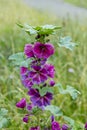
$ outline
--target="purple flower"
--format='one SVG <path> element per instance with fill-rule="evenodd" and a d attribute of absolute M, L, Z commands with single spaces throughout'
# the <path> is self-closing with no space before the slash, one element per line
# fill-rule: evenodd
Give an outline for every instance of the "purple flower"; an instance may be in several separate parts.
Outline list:
<path fill-rule="evenodd" d="M 34 104 L 27 104 L 27 109 L 28 111 L 32 111 L 33 105 Z"/>
<path fill-rule="evenodd" d="M 28 116 L 30 115 L 25 115 L 24 119 L 23 117 L 23 122 L 28 123 Z"/>
<path fill-rule="evenodd" d="M 31 66 L 44 65 L 46 63 L 47 59 L 40 58 L 36 58 L 36 59 L 32 61 Z"/>
<path fill-rule="evenodd" d="M 85 124 L 85 130 L 87 130 L 87 121 Z"/>
<path fill-rule="evenodd" d="M 55 85 L 55 81 L 54 80 L 50 80 L 49 85 L 53 87 Z"/>
<path fill-rule="evenodd" d="M 26 75 L 22 75 L 21 78 L 22 83 L 26 88 L 30 89 L 33 85 L 32 78 L 30 78 L 29 73 Z"/>
<path fill-rule="evenodd" d="M 52 130 L 61 130 L 59 123 L 55 121 L 53 121 L 52 124 Z"/>
<path fill-rule="evenodd" d="M 47 72 L 47 75 L 52 78 L 54 78 L 55 70 L 54 66 L 50 64 L 46 64 L 45 63 L 44 68 L 46 68 Z"/>
<path fill-rule="evenodd" d="M 36 127 L 31 127 L 30 130 L 40 130 L 40 127 L 38 126 Z"/>
<path fill-rule="evenodd" d="M 27 99 L 23 98 L 16 104 L 16 107 L 21 108 L 25 108 L 26 106 L 26 100 Z"/>
<path fill-rule="evenodd" d="M 28 71 L 28 68 L 24 67 L 20 67 L 20 73 L 21 75 L 25 75 Z"/>
<path fill-rule="evenodd" d="M 26 44 L 24 48 L 24 52 L 27 57 L 29 58 L 34 57 L 33 49 L 33 45 L 31 44 Z"/>
<path fill-rule="evenodd" d="M 34 46 L 34 54 L 39 58 L 46 58 L 46 59 L 50 57 L 50 56 L 54 54 L 54 46 L 52 44 L 48 43 L 43 44 L 39 42 L 36 42 Z"/>
<path fill-rule="evenodd" d="M 55 121 L 53 121 L 52 124 L 52 130 L 61 130 L 59 123 Z"/>
<path fill-rule="evenodd" d="M 33 70 L 31 71 L 30 72 L 30 77 L 31 77 L 34 84 L 39 84 L 47 80 L 47 72 L 45 68 L 44 67 L 42 68 L 39 66 L 33 66 Z"/>
<path fill-rule="evenodd" d="M 67 124 L 65 124 L 62 126 L 62 130 L 68 130 L 68 128 L 69 128 Z"/>
<path fill-rule="evenodd" d="M 43 96 L 40 96 L 39 91 L 36 89 L 32 89 L 32 87 L 28 93 L 30 95 L 30 99 L 34 106 L 37 106 L 41 108 L 44 108 L 44 106 L 50 105 L 50 101 L 54 98 L 53 97 L 52 93 L 48 92 Z"/>

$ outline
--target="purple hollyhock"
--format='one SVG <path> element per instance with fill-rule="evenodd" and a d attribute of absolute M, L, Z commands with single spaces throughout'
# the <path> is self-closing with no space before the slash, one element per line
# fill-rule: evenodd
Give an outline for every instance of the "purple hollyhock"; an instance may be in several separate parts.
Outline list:
<path fill-rule="evenodd" d="M 40 96 L 39 91 L 36 89 L 32 89 L 32 87 L 28 93 L 30 97 L 30 99 L 34 106 L 37 106 L 43 109 L 44 107 L 45 106 L 50 105 L 50 101 L 54 98 L 53 97 L 52 93 L 48 92 L 43 96 Z"/>
<path fill-rule="evenodd" d="M 29 121 L 28 116 L 30 115 L 25 115 L 25 117 L 23 117 L 23 122 L 28 123 L 28 119 Z"/>
<path fill-rule="evenodd" d="M 34 66 L 32 67 L 33 71 L 32 69 L 29 74 L 30 74 L 30 78 L 31 77 L 34 84 L 39 84 L 47 80 L 47 72 L 45 68 L 44 67 L 42 68 L 39 66 Z"/>
<path fill-rule="evenodd" d="M 85 124 L 85 130 L 87 130 L 87 121 Z"/>
<path fill-rule="evenodd" d="M 47 72 L 47 75 L 52 78 L 54 78 L 55 70 L 54 66 L 50 64 L 46 64 L 45 63 L 44 68 L 46 68 Z"/>
<path fill-rule="evenodd" d="M 68 130 L 68 128 L 69 128 L 67 124 L 65 124 L 62 126 L 62 130 Z"/>
<path fill-rule="evenodd" d="M 53 87 L 55 85 L 55 81 L 54 80 L 50 80 L 49 85 Z"/>
<path fill-rule="evenodd" d="M 34 57 L 33 49 L 33 45 L 31 44 L 26 44 L 24 48 L 24 52 L 27 57 L 29 58 Z"/>
<path fill-rule="evenodd" d="M 59 123 L 55 121 L 53 121 L 52 124 L 52 130 L 61 130 Z"/>
<path fill-rule="evenodd" d="M 48 43 L 43 44 L 39 42 L 36 42 L 34 46 L 34 50 L 33 50 L 36 57 L 39 58 L 46 58 L 46 59 L 50 57 L 50 56 L 54 54 L 54 46 L 52 44 Z"/>
<path fill-rule="evenodd" d="M 36 127 L 31 127 L 30 130 L 40 130 L 40 127 L 38 126 Z"/>
<path fill-rule="evenodd" d="M 23 98 L 16 104 L 16 107 L 21 108 L 25 108 L 26 106 L 26 100 L 27 99 Z"/>

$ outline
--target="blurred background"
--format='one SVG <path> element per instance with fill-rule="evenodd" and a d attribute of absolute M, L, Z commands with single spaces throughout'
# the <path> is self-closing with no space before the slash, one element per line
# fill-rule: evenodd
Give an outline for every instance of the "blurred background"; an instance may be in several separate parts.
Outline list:
<path fill-rule="evenodd" d="M 18 113 L 18 111 L 15 106 L 16 102 L 25 96 L 28 100 L 27 94 L 26 96 L 26 91 L 22 85 L 20 79 L 19 73 L 19 69 L 12 66 L 9 60 L 8 59 L 9 55 L 10 55 L 23 50 L 26 43 L 31 43 L 32 39 L 32 38 L 18 27 L 16 23 L 20 22 L 24 24 L 25 23 L 32 25 L 39 25 L 50 24 L 62 26 L 63 28 L 56 36 L 57 38 L 60 32 L 62 36 L 71 36 L 74 42 L 78 43 L 78 45 L 72 53 L 68 50 L 61 48 L 56 48 L 55 58 L 51 58 L 52 64 L 53 62 L 56 68 L 56 75 L 55 80 L 56 82 L 60 82 L 64 85 L 62 86 L 70 85 L 74 87 L 80 91 L 81 93 L 77 100 L 73 101 L 68 94 L 65 96 L 61 95 L 55 98 L 54 101 L 57 105 L 61 107 L 65 115 L 70 116 L 70 117 L 79 122 L 84 123 L 87 121 L 87 21 L 86 23 L 87 15 L 87 0 L 43 0 L 45 1 L 37 0 L 38 1 L 32 0 L 0 0 L 0 106 L 1 108 L 5 108 L 9 111 L 8 117 L 12 118 L 11 119 L 11 125 L 9 126 L 9 130 L 16 130 L 14 129 L 20 130 L 27 128 L 22 122 L 21 124 L 21 120 L 23 116 L 22 112 Z M 55 46 L 56 47 L 56 43 L 58 43 L 58 38 L 56 39 L 55 37 L 51 37 L 52 44 L 53 42 Z"/>

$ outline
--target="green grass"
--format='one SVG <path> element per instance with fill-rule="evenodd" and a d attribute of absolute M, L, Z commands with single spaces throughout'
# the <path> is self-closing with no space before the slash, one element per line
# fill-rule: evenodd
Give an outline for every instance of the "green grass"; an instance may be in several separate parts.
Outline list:
<path fill-rule="evenodd" d="M 65 0 L 65 2 L 68 2 L 75 5 L 80 7 L 87 8 L 87 0 Z"/>
<path fill-rule="evenodd" d="M 59 42 L 53 37 L 51 37 L 51 39 L 54 44 L 56 48 L 55 58 L 51 59 L 52 63 L 54 63 L 56 68 L 56 79 L 55 77 L 56 82 L 61 82 L 64 86 L 67 84 L 71 85 L 78 89 L 81 93 L 81 94 L 76 101 L 74 101 L 67 95 L 68 96 L 63 96 L 59 95 L 58 97 L 56 96 L 54 101 L 57 105 L 61 107 L 64 113 L 65 114 L 80 122 L 84 123 L 87 119 L 87 66 L 87 25 L 79 25 L 78 22 L 74 23 L 70 20 L 63 21 L 59 20 L 54 16 L 51 17 L 45 14 L 39 12 L 29 7 L 29 8 L 21 3 L 14 0 L 15 1 L 9 0 L 8 0 L 7 4 L 5 0 L 0 0 L 0 107 L 5 107 L 9 112 L 8 116 L 11 118 L 11 124 L 9 128 L 9 130 L 26 130 L 28 129 L 24 123 L 20 123 L 23 116 L 22 112 L 18 113 L 20 111 L 15 107 L 15 103 L 23 97 L 25 96 L 28 101 L 28 97 L 26 95 L 26 91 L 22 85 L 20 80 L 19 73 L 19 69 L 13 67 L 8 59 L 9 55 L 19 51 L 23 51 L 23 50 L 25 43 L 29 43 L 33 40 L 32 39 L 18 27 L 17 28 L 16 22 L 20 21 L 23 23 L 28 23 L 32 25 L 50 24 L 63 25 L 64 25 L 64 28 L 61 33 L 64 35 L 68 35 L 72 36 L 73 40 L 79 44 L 77 48 L 72 52 L 67 51 L 69 50 L 61 49 L 56 47 L 56 42 Z M 74 69 L 74 73 L 69 73 L 67 69 L 72 68 Z"/>

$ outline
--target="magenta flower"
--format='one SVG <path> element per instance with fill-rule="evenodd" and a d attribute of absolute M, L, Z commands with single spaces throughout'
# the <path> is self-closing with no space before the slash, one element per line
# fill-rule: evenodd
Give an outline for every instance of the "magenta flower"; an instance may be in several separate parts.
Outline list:
<path fill-rule="evenodd" d="M 37 106 L 41 108 L 44 108 L 44 106 L 50 105 L 50 101 L 54 98 L 53 97 L 52 93 L 48 92 L 43 96 L 40 96 L 39 91 L 36 89 L 30 89 L 30 91 L 28 93 L 30 97 L 30 99 L 34 106 Z"/>
<path fill-rule="evenodd" d="M 27 57 L 29 58 L 34 57 L 33 49 L 33 45 L 31 44 L 26 44 L 24 48 L 24 52 Z"/>
<path fill-rule="evenodd" d="M 27 108 L 28 111 L 32 111 L 33 105 L 34 104 L 27 104 L 26 108 Z"/>
<path fill-rule="evenodd" d="M 28 68 L 24 67 L 20 67 L 20 73 L 21 75 L 25 75 L 28 71 Z"/>
<path fill-rule="evenodd" d="M 85 124 L 85 130 L 87 130 L 87 121 Z"/>
<path fill-rule="evenodd" d="M 65 124 L 62 126 L 62 130 L 68 130 L 68 128 L 69 128 L 67 124 Z"/>
<path fill-rule="evenodd" d="M 32 78 L 30 78 L 29 73 L 26 75 L 22 75 L 21 78 L 22 83 L 26 88 L 30 89 L 33 85 Z"/>
<path fill-rule="evenodd" d="M 38 126 L 36 127 L 31 127 L 30 130 L 40 130 L 40 127 Z"/>
<path fill-rule="evenodd" d="M 52 124 L 52 130 L 61 130 L 59 123 L 55 121 L 53 121 Z"/>
<path fill-rule="evenodd" d="M 45 63 L 44 68 L 46 68 L 47 72 L 47 75 L 52 78 L 54 78 L 55 70 L 54 66 L 50 64 L 46 64 Z"/>
<path fill-rule="evenodd" d="M 28 123 L 28 116 L 30 115 L 25 115 L 24 119 L 23 117 L 23 122 Z"/>
<path fill-rule="evenodd" d="M 16 104 L 16 107 L 21 108 L 25 108 L 26 106 L 26 100 L 27 99 L 23 98 Z"/>
<path fill-rule="evenodd" d="M 29 74 L 30 74 L 30 78 L 31 77 L 34 84 L 38 84 L 42 83 L 47 80 L 47 72 L 45 68 L 44 67 L 42 68 L 39 66 L 33 66 L 33 70 L 31 70 Z"/>
<path fill-rule="evenodd" d="M 39 42 L 36 42 L 34 46 L 34 53 L 36 57 L 41 58 L 46 58 L 46 59 L 50 57 L 50 56 L 54 54 L 54 46 L 52 44 L 48 43 L 43 44 Z"/>
<path fill-rule="evenodd" d="M 55 81 L 54 80 L 50 80 L 49 85 L 53 87 L 55 85 Z"/>

